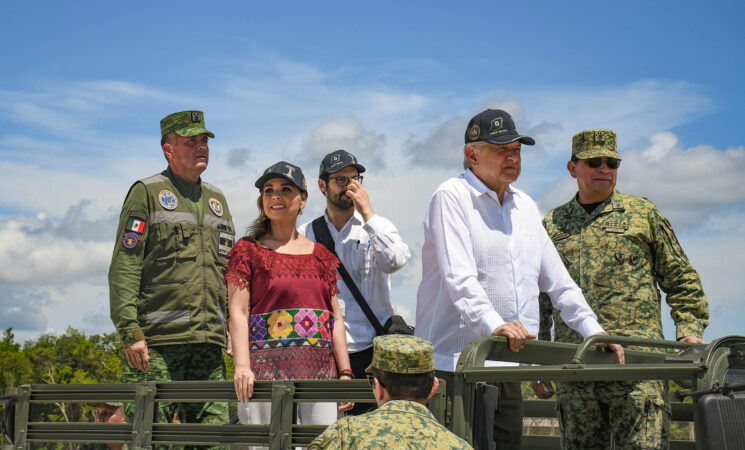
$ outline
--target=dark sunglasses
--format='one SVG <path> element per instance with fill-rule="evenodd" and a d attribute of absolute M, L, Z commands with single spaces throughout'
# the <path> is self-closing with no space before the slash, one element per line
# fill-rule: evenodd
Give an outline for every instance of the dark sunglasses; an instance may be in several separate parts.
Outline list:
<path fill-rule="evenodd" d="M 608 158 L 596 157 L 594 158 L 590 158 L 585 160 L 586 164 L 591 168 L 596 169 L 601 167 L 604 160 L 608 168 L 609 169 L 617 169 L 620 165 L 621 160 L 614 158 Z"/>

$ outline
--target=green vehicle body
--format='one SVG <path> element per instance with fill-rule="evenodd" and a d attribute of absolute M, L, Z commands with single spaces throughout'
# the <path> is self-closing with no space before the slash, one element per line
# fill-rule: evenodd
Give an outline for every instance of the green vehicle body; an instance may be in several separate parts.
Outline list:
<path fill-rule="evenodd" d="M 130 449 L 148 449 L 157 444 L 194 445 L 238 444 L 243 445 L 265 445 L 272 449 L 285 449 L 308 445 L 326 426 L 293 424 L 294 404 L 299 402 L 336 401 L 375 402 L 366 380 L 256 381 L 253 400 L 272 402 L 272 419 L 269 425 L 226 424 L 222 425 L 153 423 L 155 403 L 161 401 L 236 401 L 232 382 L 175 382 L 131 384 L 47 385 L 25 385 L 6 389 L 4 398 L 3 427 L 5 438 L 4 450 L 25 450 L 38 442 L 128 442 Z M 473 340 L 463 351 L 456 366 L 452 431 L 472 443 L 474 426 L 482 418 L 476 415 L 477 392 L 485 382 L 546 380 L 561 381 L 597 380 L 677 380 L 694 393 L 745 382 L 745 336 L 729 336 L 718 339 L 696 352 L 677 352 L 696 345 L 681 342 L 612 336 L 592 336 L 577 344 L 531 341 L 518 353 L 510 351 L 504 337 L 490 337 Z M 52 402 L 92 403 L 101 402 L 134 402 L 137 413 L 132 424 L 28 422 L 31 404 Z M 614 354 L 592 345 L 600 341 L 659 350 L 626 350 L 626 365 L 614 365 Z M 525 401 L 525 417 L 555 417 L 553 400 Z M 558 436 L 524 436 L 523 449 L 559 448 Z M 692 403 L 672 402 L 673 420 L 693 421 L 698 426 Z M 446 408 L 445 389 L 442 385 L 428 405 L 438 419 L 444 423 Z M 531 364 L 517 367 L 484 367 L 485 360 L 497 360 Z M 670 449 L 703 448 L 701 442 L 673 441 Z M 672 350 L 661 354 L 659 349 Z"/>

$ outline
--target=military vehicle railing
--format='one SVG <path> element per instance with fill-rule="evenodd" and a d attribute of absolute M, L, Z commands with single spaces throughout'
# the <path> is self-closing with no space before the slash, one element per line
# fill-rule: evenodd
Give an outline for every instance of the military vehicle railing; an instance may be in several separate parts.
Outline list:
<path fill-rule="evenodd" d="M 267 446 L 275 450 L 307 445 L 325 426 L 294 424 L 295 403 L 317 401 L 349 401 L 373 403 L 374 398 L 366 380 L 304 381 L 257 381 L 252 401 L 272 402 L 270 425 L 246 425 L 166 424 L 154 422 L 156 402 L 236 401 L 232 382 L 155 382 L 140 384 L 28 385 L 7 389 L 3 398 L 3 428 L 6 438 L 3 450 L 22 450 L 37 442 L 129 442 L 131 449 L 150 448 L 156 444 L 199 445 L 236 444 Z M 592 345 L 599 340 L 648 347 L 684 349 L 693 345 L 677 342 L 644 340 L 611 336 L 591 337 L 580 345 L 531 341 L 518 353 L 509 350 L 506 339 L 499 337 L 476 339 L 465 348 L 456 366 L 453 406 L 452 430 L 472 443 L 476 389 L 480 383 L 494 381 L 571 380 L 688 380 L 691 390 L 704 390 L 724 383 L 729 370 L 745 370 L 745 337 L 730 336 L 714 341 L 700 352 L 683 356 L 626 349 L 626 366 L 615 365 L 613 354 Z M 31 405 L 43 403 L 96 403 L 103 402 L 135 402 L 135 415 L 131 424 L 29 422 Z M 555 417 L 554 401 L 526 401 L 524 409 L 525 417 Z M 523 448 L 559 448 L 558 438 L 549 436 L 524 436 Z M 444 382 L 428 405 L 439 421 L 444 423 L 446 409 Z M 672 403 L 673 420 L 694 420 L 694 415 L 690 403 Z M 512 367 L 484 367 L 484 360 L 496 360 L 543 365 Z M 672 442 L 672 449 L 695 448 L 695 443 Z"/>
<path fill-rule="evenodd" d="M 2 450 L 21 450 L 29 448 L 29 444 L 47 442 L 130 443 L 130 449 L 146 449 L 158 444 L 197 445 L 235 444 L 267 446 L 272 449 L 286 449 L 298 446 L 306 446 L 326 428 L 321 425 L 294 425 L 294 403 L 325 401 L 333 402 L 352 401 L 360 403 L 374 403 L 375 399 L 366 380 L 309 380 L 305 381 L 259 381 L 255 383 L 252 401 L 271 402 L 271 423 L 267 425 L 215 424 L 166 424 L 153 422 L 157 402 L 193 402 L 216 401 L 236 402 L 233 382 L 154 382 L 139 384 L 39 385 L 26 385 L 6 390 L 7 405 L 4 416 L 5 444 Z M 28 422 L 31 405 L 41 403 L 97 403 L 102 402 L 135 402 L 135 415 L 131 424 L 35 422 Z M 445 412 L 445 390 L 441 387 L 429 402 L 430 409 L 442 422 Z"/>
<path fill-rule="evenodd" d="M 542 341 L 530 341 L 518 352 L 511 352 L 504 337 L 490 337 L 477 339 L 468 344 L 456 364 L 452 421 L 451 429 L 456 433 L 473 443 L 473 434 L 477 385 L 488 382 L 549 380 L 554 381 L 587 381 L 680 380 L 682 384 L 694 390 L 705 390 L 725 383 L 728 372 L 745 370 L 745 336 L 730 336 L 719 339 L 705 346 L 681 342 L 602 335 L 588 337 L 580 344 L 554 343 Z M 626 365 L 614 364 L 615 355 L 607 349 L 593 345 L 599 342 L 611 343 L 656 349 L 679 349 L 698 348 L 700 352 L 688 352 L 684 355 L 625 349 Z M 555 417 L 553 401 L 527 401 L 524 406 L 525 417 Z M 543 436 L 523 436 L 523 449 L 536 449 L 559 448 L 559 437 Z M 672 403 L 672 420 L 695 420 L 692 403 Z M 523 365 L 519 367 L 484 367 L 486 360 L 505 361 L 534 365 Z M 696 448 L 694 442 L 672 441 L 671 449 Z"/>

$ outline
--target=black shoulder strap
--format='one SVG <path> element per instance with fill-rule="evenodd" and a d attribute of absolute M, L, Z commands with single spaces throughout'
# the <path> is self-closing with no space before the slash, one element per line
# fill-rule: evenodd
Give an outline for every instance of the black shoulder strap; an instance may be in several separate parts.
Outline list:
<path fill-rule="evenodd" d="M 372 325 L 376 332 L 376 335 L 383 335 L 383 327 L 373 312 L 346 269 L 339 258 L 339 263 L 337 270 L 348 288 Z M 320 216 L 312 222 L 312 226 L 316 241 L 324 246 L 333 254 L 338 257 L 335 247 L 326 223 L 324 216 Z"/>

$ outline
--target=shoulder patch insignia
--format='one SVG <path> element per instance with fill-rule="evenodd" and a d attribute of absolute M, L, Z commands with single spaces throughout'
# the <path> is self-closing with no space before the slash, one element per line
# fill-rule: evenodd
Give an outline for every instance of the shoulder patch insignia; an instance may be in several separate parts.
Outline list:
<path fill-rule="evenodd" d="M 140 240 L 139 234 L 133 232 L 129 232 L 124 235 L 122 242 L 122 246 L 127 249 L 131 249 L 135 248 L 138 244 Z"/>
<path fill-rule="evenodd" d="M 224 212 L 220 201 L 214 198 L 209 198 L 208 203 L 210 208 L 215 215 L 219 217 L 222 217 Z"/>
<path fill-rule="evenodd" d="M 138 217 L 130 216 L 126 229 L 128 231 L 132 231 L 140 234 L 144 232 L 146 226 L 146 222 Z"/>
<path fill-rule="evenodd" d="M 178 205 L 178 200 L 176 196 L 169 190 L 162 190 L 159 194 L 158 199 L 159 197 L 159 202 L 162 207 L 168 210 L 174 210 Z"/>

